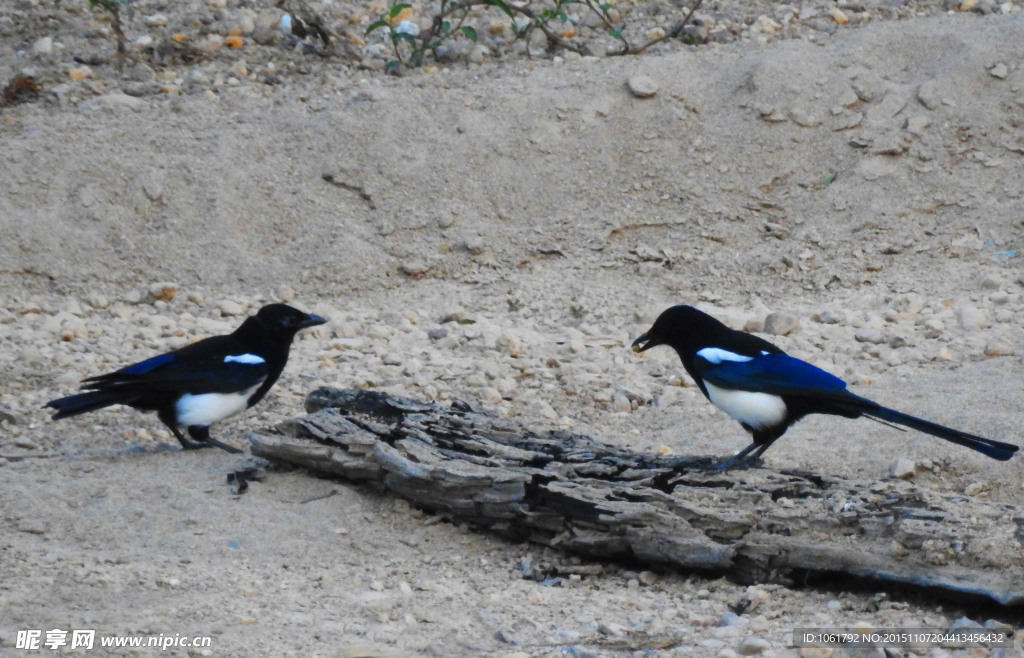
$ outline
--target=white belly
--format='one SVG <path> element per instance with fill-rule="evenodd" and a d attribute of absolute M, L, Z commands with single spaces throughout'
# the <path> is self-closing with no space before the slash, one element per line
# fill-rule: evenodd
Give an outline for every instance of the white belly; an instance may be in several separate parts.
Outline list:
<path fill-rule="evenodd" d="M 711 402 L 721 409 L 734 419 L 754 429 L 762 429 L 775 426 L 782 422 L 786 418 L 787 408 L 781 397 L 772 394 L 722 389 L 704 381 Z"/>
<path fill-rule="evenodd" d="M 258 384 L 248 389 L 237 393 L 228 393 L 184 394 L 176 404 L 177 419 L 179 424 L 185 426 L 197 425 L 202 426 L 207 426 L 236 414 L 246 409 L 248 398 L 259 388 Z"/>

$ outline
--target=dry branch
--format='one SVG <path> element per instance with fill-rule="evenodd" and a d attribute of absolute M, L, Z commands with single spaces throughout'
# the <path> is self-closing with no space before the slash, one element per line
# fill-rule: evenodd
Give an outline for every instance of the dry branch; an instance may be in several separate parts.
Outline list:
<path fill-rule="evenodd" d="M 476 411 L 459 402 L 449 408 L 368 391 L 319 388 L 306 399 L 307 415 L 253 436 L 252 454 L 356 481 L 379 484 L 419 506 L 509 536 L 594 558 L 624 558 L 724 573 L 743 582 L 776 581 L 803 575 L 844 575 L 986 597 L 1004 605 L 1024 604 L 1024 510 L 982 499 L 936 493 L 903 480 L 855 481 L 817 474 L 754 469 L 723 472 L 708 470 L 714 458 L 643 455 L 564 431 L 534 432 L 518 423 Z"/>

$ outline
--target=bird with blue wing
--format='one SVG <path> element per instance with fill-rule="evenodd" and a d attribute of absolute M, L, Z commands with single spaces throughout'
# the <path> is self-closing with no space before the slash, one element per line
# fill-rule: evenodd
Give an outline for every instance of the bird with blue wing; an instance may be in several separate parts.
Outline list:
<path fill-rule="evenodd" d="M 210 437 L 209 429 L 212 424 L 236 414 L 258 403 L 275 383 L 285 367 L 294 338 L 300 330 L 325 323 L 324 317 L 305 313 L 285 304 L 269 304 L 248 318 L 231 334 L 207 338 L 173 351 L 155 356 L 110 373 L 87 378 L 82 385 L 85 392 L 50 401 L 45 406 L 55 410 L 52 419 L 59 420 L 119 404 L 145 411 L 154 411 L 185 449 L 215 446 L 232 453 L 242 451 Z M 191 440 L 182 435 L 181 427 L 186 428 Z"/>
<path fill-rule="evenodd" d="M 865 416 L 884 422 L 908 427 L 974 450 L 997 460 L 1008 461 L 1018 450 L 1019 446 L 974 435 L 897 411 L 850 392 L 843 380 L 819 368 L 789 355 L 773 344 L 757 336 L 732 329 L 711 316 L 691 306 L 679 304 L 664 311 L 651 328 L 632 343 L 633 350 L 639 353 L 660 345 L 667 345 L 677 352 L 686 370 L 706 398 L 743 426 L 752 436 L 753 442 L 733 457 L 722 462 L 719 467 L 725 469 L 753 463 L 792 425 L 809 414 L 823 414 L 854 418 Z"/>

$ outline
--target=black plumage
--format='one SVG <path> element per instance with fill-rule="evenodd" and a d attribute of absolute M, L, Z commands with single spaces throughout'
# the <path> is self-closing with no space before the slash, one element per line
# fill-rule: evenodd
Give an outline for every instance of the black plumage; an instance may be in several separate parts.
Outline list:
<path fill-rule="evenodd" d="M 210 425 L 258 403 L 278 379 L 286 364 L 293 339 L 301 329 L 325 323 L 325 318 L 303 312 L 284 304 L 272 304 L 263 307 L 231 334 L 207 338 L 179 349 L 153 357 L 110 373 L 84 379 L 82 387 L 86 392 L 50 401 L 45 406 L 54 409 L 53 420 L 75 416 L 119 403 L 144 411 L 154 411 L 186 450 L 212 445 L 237 454 L 238 449 L 213 439 L 209 434 Z M 181 430 L 183 425 L 192 440 L 186 439 Z"/>
<path fill-rule="evenodd" d="M 753 443 L 724 464 L 726 468 L 756 460 L 792 425 L 808 414 L 825 414 L 853 418 L 864 416 L 912 428 L 974 450 L 998 460 L 1009 460 L 1018 450 L 1018 446 L 970 434 L 897 411 L 850 392 L 842 380 L 810 364 L 785 354 L 780 348 L 759 337 L 731 329 L 713 317 L 690 306 L 678 305 L 664 311 L 649 330 L 634 341 L 633 348 L 638 353 L 659 345 L 668 345 L 677 352 L 686 370 L 706 397 L 742 425 L 752 435 Z"/>

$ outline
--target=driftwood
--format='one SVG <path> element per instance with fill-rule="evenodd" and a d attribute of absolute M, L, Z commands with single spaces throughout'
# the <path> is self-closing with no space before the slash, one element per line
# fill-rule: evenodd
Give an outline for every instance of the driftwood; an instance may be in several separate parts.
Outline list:
<path fill-rule="evenodd" d="M 1006 606 L 1024 604 L 1024 509 L 976 498 L 936 493 L 904 480 L 854 481 L 824 475 L 757 468 L 724 472 L 710 470 L 715 458 L 643 455 L 566 432 L 534 432 L 516 422 L 475 411 L 459 402 L 449 408 L 368 391 L 319 388 L 306 399 L 307 415 L 252 436 L 252 454 L 358 482 L 377 483 L 416 505 L 483 528 L 593 558 L 623 558 L 723 573 L 742 582 L 776 581 L 813 576 L 867 578 L 940 591 L 945 594 L 982 596 Z"/>

